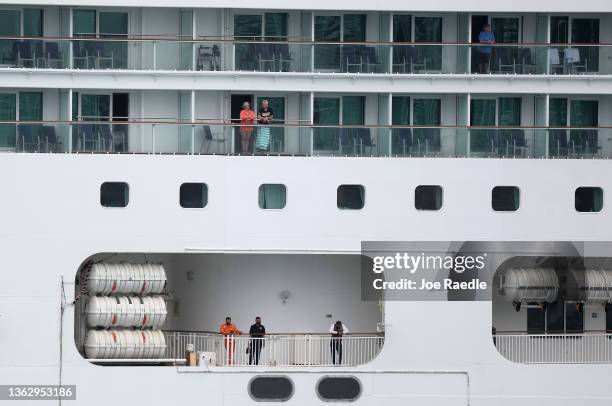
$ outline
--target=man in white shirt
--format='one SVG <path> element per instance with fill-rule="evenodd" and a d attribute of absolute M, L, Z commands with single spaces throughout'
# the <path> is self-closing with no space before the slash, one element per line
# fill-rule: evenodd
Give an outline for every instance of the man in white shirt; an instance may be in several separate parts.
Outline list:
<path fill-rule="evenodd" d="M 348 328 L 339 320 L 332 324 L 329 330 L 331 334 L 331 338 L 330 345 L 332 360 L 333 365 L 336 365 L 336 352 L 338 355 L 338 365 L 341 365 L 342 361 L 342 336 L 349 332 Z"/>

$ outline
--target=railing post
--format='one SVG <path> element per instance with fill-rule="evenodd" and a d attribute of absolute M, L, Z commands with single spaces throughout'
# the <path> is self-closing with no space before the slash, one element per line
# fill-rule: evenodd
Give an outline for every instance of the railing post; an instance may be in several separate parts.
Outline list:
<path fill-rule="evenodd" d="M 157 68 L 157 56 L 156 58 L 157 52 L 157 41 L 153 41 L 152 46 L 152 58 L 153 56 L 152 66 L 153 70 L 156 70 Z"/>
<path fill-rule="evenodd" d="M 152 133 L 151 131 L 152 137 L 152 143 L 151 148 L 152 148 L 151 152 L 154 154 L 155 154 L 156 146 L 156 125 L 154 122 L 152 125 Z"/>

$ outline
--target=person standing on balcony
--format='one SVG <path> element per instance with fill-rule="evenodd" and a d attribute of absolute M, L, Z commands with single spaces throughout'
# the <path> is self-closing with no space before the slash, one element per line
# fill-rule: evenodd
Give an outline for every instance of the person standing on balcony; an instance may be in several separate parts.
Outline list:
<path fill-rule="evenodd" d="M 485 24 L 482 30 L 479 35 L 478 39 L 481 46 L 477 47 L 478 53 L 478 73 L 490 73 L 490 68 L 492 53 L 492 49 L 491 45 L 495 45 L 495 37 L 491 30 L 491 24 Z"/>
<path fill-rule="evenodd" d="M 250 146 L 251 138 L 254 128 L 250 125 L 254 124 L 257 118 L 255 112 L 251 109 L 250 102 L 246 101 L 243 104 L 240 114 L 241 128 L 240 126 L 241 142 L 242 152 L 247 154 L 250 150 Z"/>
<path fill-rule="evenodd" d="M 219 331 L 224 337 L 224 345 L 226 350 L 228 365 L 233 365 L 233 356 L 236 347 L 235 336 L 243 333 L 231 322 L 231 317 L 227 316 L 225 320 L 225 323 L 221 324 Z"/>
<path fill-rule="evenodd" d="M 336 352 L 338 355 L 338 365 L 342 365 L 342 339 L 343 335 L 349 332 L 348 328 L 339 320 L 334 323 L 330 326 L 331 340 L 330 345 L 332 360 L 333 365 L 336 365 Z"/>
<path fill-rule="evenodd" d="M 273 111 L 269 106 L 269 101 L 265 99 L 261 101 L 261 106 L 258 111 L 258 123 L 264 125 L 271 124 L 274 115 Z M 260 150 L 267 150 L 269 146 L 270 140 L 270 127 L 266 126 L 262 126 L 258 128 L 258 133 L 256 143 L 256 148 Z"/>
<path fill-rule="evenodd" d="M 253 361 L 255 365 L 259 365 L 260 353 L 263 346 L 265 346 L 264 338 L 265 332 L 265 327 L 261 323 L 261 317 L 257 316 L 255 319 L 255 324 L 251 325 L 249 332 L 251 339 L 248 349 L 249 355 L 249 365 L 253 365 Z"/>

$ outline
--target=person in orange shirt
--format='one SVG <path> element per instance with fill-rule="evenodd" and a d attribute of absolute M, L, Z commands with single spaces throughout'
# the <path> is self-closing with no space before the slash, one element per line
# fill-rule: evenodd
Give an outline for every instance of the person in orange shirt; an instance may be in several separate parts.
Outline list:
<path fill-rule="evenodd" d="M 254 128 L 248 124 L 252 124 L 256 121 L 257 117 L 255 113 L 251 108 L 249 102 L 244 102 L 240 114 L 240 118 L 242 126 L 240 128 L 241 139 L 242 153 L 248 153 L 250 150 L 250 144 L 251 138 Z"/>
<path fill-rule="evenodd" d="M 228 365 L 233 365 L 233 355 L 235 352 L 236 344 L 235 339 L 235 335 L 239 335 L 243 333 L 231 322 L 231 317 L 227 316 L 225 322 L 220 325 L 219 332 L 224 335 L 224 347 L 225 345 L 228 361 Z"/>

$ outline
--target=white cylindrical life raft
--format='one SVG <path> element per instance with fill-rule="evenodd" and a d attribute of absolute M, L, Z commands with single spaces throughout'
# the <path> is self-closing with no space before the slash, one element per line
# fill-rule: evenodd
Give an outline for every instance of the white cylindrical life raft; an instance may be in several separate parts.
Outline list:
<path fill-rule="evenodd" d="M 508 301 L 517 303 L 526 302 L 554 302 L 557 298 L 559 287 L 559 281 L 556 273 L 553 268 L 518 268 L 514 269 L 509 269 L 502 274 L 500 278 L 500 289 Z"/>
<path fill-rule="evenodd" d="M 166 344 L 164 334 L 158 330 L 103 330 L 99 331 L 95 330 L 89 330 L 85 339 L 85 354 L 88 359 L 158 359 L 165 358 Z"/>
<path fill-rule="evenodd" d="M 580 287 L 582 298 L 580 298 L 586 302 L 603 302 L 612 303 L 612 270 L 604 270 L 588 269 L 585 270 L 583 286 Z"/>
<path fill-rule="evenodd" d="M 111 264 L 99 264 L 93 265 L 88 278 L 87 285 L 90 294 L 138 294 L 142 295 L 162 293 L 166 283 L 166 274 L 162 264 L 133 264 L 129 263 Z"/>
<path fill-rule="evenodd" d="M 98 297 L 93 296 L 89 300 L 86 311 L 87 315 L 87 325 L 90 327 L 137 327 L 146 328 L 150 327 L 159 328 L 164 324 L 167 315 L 166 304 L 163 297 L 159 296 L 146 297 L 130 296 Z"/>

